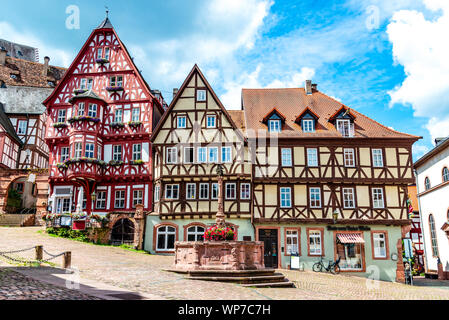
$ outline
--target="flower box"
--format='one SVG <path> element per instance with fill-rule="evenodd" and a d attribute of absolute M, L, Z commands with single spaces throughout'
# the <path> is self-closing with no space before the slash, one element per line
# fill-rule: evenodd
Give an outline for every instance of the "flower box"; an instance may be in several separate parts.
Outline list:
<path fill-rule="evenodd" d="M 131 127 L 138 127 L 142 125 L 142 122 L 138 121 L 132 121 L 127 124 Z"/>
<path fill-rule="evenodd" d="M 75 89 L 74 92 L 75 96 L 76 95 L 84 93 L 88 91 L 87 89 Z"/>
<path fill-rule="evenodd" d="M 116 128 L 114 129 L 120 128 L 124 128 L 125 124 L 123 123 L 111 123 L 110 126 L 112 128 Z"/>
<path fill-rule="evenodd" d="M 110 92 L 115 92 L 122 91 L 125 89 L 121 86 L 118 86 L 114 87 L 106 87 L 106 90 Z"/>
<path fill-rule="evenodd" d="M 68 127 L 67 123 L 63 122 L 59 122 L 61 123 L 54 123 L 51 125 L 55 128 L 66 128 Z"/>
<path fill-rule="evenodd" d="M 67 164 L 65 163 L 58 163 L 56 166 L 59 168 L 57 169 L 63 170 L 68 168 Z"/>
<path fill-rule="evenodd" d="M 117 161 L 111 160 L 109 163 L 110 166 L 120 166 L 124 164 L 124 162 L 122 161 Z"/>
<path fill-rule="evenodd" d="M 97 123 L 101 121 L 99 120 L 101 119 L 87 116 L 77 116 L 69 119 L 68 122 L 71 123 L 79 121 L 85 121 Z"/>
<path fill-rule="evenodd" d="M 133 165 L 143 165 L 144 163 L 144 161 L 142 160 L 133 160 L 135 161 L 131 161 L 130 164 Z"/>
<path fill-rule="evenodd" d="M 64 163 L 67 166 L 71 164 L 80 163 L 89 163 L 96 164 L 101 166 L 105 166 L 106 164 L 104 161 L 96 159 L 97 158 L 90 158 L 83 157 L 79 158 L 74 158 L 66 160 Z"/>
<path fill-rule="evenodd" d="M 72 225 L 72 230 L 85 230 L 86 228 L 86 220 L 73 220 Z"/>
<path fill-rule="evenodd" d="M 109 63 L 109 60 L 104 58 L 99 58 L 101 59 L 96 59 L 96 63 L 99 64 L 104 64 Z"/>

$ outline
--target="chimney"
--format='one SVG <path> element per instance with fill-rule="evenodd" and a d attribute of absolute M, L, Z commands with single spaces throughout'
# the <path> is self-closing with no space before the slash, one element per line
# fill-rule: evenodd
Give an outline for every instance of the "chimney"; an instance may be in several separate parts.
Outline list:
<path fill-rule="evenodd" d="M 312 89 L 313 91 L 317 91 L 318 90 L 317 87 L 319 85 L 315 84 L 312 84 Z"/>
<path fill-rule="evenodd" d="M 447 139 L 449 138 L 449 137 L 445 137 L 447 138 L 436 138 L 435 141 L 435 145 L 437 146 L 439 145 Z"/>
<path fill-rule="evenodd" d="M 173 97 L 174 99 L 177 94 L 179 90 L 178 88 L 174 88 L 173 91 Z"/>
<path fill-rule="evenodd" d="M 305 83 L 305 91 L 307 95 L 311 95 L 312 93 L 312 80 L 306 80 Z"/>
<path fill-rule="evenodd" d="M 6 57 L 7 51 L 4 47 L 0 47 L 0 65 L 5 65 L 6 61 Z"/>
<path fill-rule="evenodd" d="M 45 78 L 48 74 L 48 71 L 50 58 L 47 56 L 45 57 L 44 58 L 44 64 L 42 74 Z"/>

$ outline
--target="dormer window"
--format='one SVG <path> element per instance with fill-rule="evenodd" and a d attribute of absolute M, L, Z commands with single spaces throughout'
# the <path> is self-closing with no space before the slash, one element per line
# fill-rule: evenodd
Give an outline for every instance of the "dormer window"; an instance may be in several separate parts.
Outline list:
<path fill-rule="evenodd" d="M 316 125 L 319 118 L 319 116 L 308 107 L 300 114 L 300 115 L 296 117 L 295 123 L 296 123 L 301 126 L 302 131 L 305 132 L 309 133 L 311 132 L 315 132 L 316 128 Z"/>
<path fill-rule="evenodd" d="M 330 117 L 329 122 L 332 122 L 335 126 L 336 130 L 344 137 L 354 137 L 354 121 L 356 117 L 352 114 L 351 109 L 348 108 L 344 106 L 341 107 L 341 108 Z"/>
<path fill-rule="evenodd" d="M 314 124 L 314 120 L 312 119 L 303 119 L 302 122 L 302 126 L 303 132 L 313 132 L 315 131 Z"/>
<path fill-rule="evenodd" d="M 268 120 L 268 128 L 269 132 L 272 132 L 277 133 L 281 132 L 281 120 L 277 120 L 277 119 L 275 120 Z"/>
<path fill-rule="evenodd" d="M 344 119 L 337 119 L 336 121 L 336 125 L 337 131 L 339 131 L 342 135 L 344 137 L 353 137 L 354 134 L 352 130 L 351 129 L 351 125 L 350 120 Z"/>

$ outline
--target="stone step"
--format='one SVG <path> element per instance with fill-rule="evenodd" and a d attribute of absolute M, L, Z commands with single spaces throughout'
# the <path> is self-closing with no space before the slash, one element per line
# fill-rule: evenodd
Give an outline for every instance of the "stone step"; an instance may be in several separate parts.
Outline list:
<path fill-rule="evenodd" d="M 164 270 L 166 271 L 173 272 L 181 274 L 185 274 L 191 277 L 245 277 L 266 276 L 270 276 L 274 275 L 276 270 L 274 269 L 250 270 L 199 270 L 187 271 L 172 269 L 170 270 Z"/>
<path fill-rule="evenodd" d="M 295 288 L 295 287 L 294 283 L 287 280 L 286 280 L 282 282 L 264 283 L 254 284 L 242 284 L 243 287 L 264 288 Z"/>
<path fill-rule="evenodd" d="M 256 276 L 252 277 L 238 276 L 223 277 L 205 276 L 194 276 L 186 277 L 186 279 L 194 280 L 211 281 L 224 282 L 228 282 L 244 284 L 254 284 L 265 283 L 284 282 L 286 277 L 282 274 L 274 274 L 276 275 L 264 276 Z"/>
<path fill-rule="evenodd" d="M 4 215 L 0 215 L 0 226 L 19 227 L 33 215 L 10 214 L 2 214 Z"/>

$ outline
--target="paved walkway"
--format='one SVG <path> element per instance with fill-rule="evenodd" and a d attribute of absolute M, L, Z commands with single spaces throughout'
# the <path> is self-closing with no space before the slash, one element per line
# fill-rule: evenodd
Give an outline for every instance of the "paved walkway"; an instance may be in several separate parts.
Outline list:
<path fill-rule="evenodd" d="M 364 278 L 344 275 L 334 276 L 327 274 L 281 270 L 289 279 L 297 284 L 297 288 L 265 288 L 261 289 L 247 288 L 232 284 L 186 280 L 180 275 L 162 271 L 172 266 L 173 256 L 158 256 L 128 251 L 120 248 L 98 246 L 52 237 L 37 232 L 42 228 L 0 228 L 0 251 L 4 251 L 42 245 L 49 253 L 59 253 L 65 251 L 72 251 L 72 266 L 78 268 L 82 283 L 91 288 L 90 293 L 94 293 L 96 287 L 111 286 L 111 291 L 118 290 L 130 293 L 139 292 L 148 299 L 172 299 L 199 300 L 206 299 L 229 300 L 292 299 L 304 300 L 367 299 L 442 299 L 449 300 L 449 290 L 430 287 L 414 287 L 393 283 L 376 281 L 369 282 Z M 27 271 L 30 275 L 40 273 L 32 269 Z M 33 257 L 34 252 L 27 252 L 24 256 Z M 52 274 L 46 274 L 47 280 L 52 278 Z M 61 264 L 62 257 L 54 261 Z"/>

